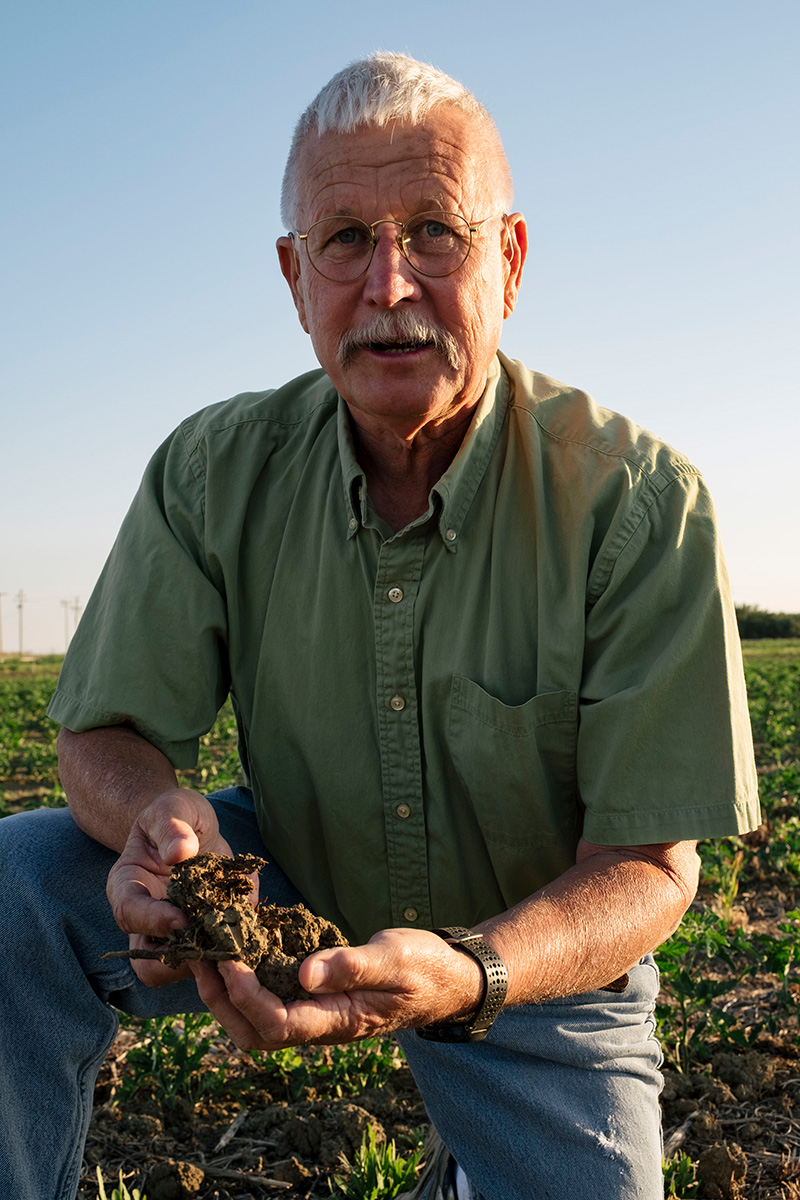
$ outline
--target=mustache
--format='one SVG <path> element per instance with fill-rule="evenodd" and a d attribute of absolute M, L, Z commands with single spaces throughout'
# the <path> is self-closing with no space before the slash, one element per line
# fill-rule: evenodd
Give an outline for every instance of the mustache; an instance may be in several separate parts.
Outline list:
<path fill-rule="evenodd" d="M 424 317 L 404 310 L 395 313 L 383 312 L 376 315 L 369 324 L 357 330 L 347 331 L 340 337 L 336 355 L 339 368 L 347 369 L 361 349 L 373 347 L 403 346 L 414 347 L 431 346 L 437 354 L 444 358 L 455 373 L 462 363 L 457 341 L 449 331 Z"/>

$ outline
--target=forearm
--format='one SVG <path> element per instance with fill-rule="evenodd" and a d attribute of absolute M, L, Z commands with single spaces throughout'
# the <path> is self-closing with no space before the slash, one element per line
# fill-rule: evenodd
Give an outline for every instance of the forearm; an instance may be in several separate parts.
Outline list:
<path fill-rule="evenodd" d="M 625 848 L 594 847 L 580 855 L 577 864 L 558 879 L 511 910 L 476 927 L 503 958 L 509 973 L 508 1004 L 528 1003 L 602 987 L 620 977 L 645 954 L 655 949 L 673 932 L 691 902 L 697 886 L 697 859 L 692 842 L 664 846 Z"/>
<path fill-rule="evenodd" d="M 58 737 L 59 773 L 71 812 L 77 825 L 90 836 L 110 848 L 121 852 L 136 818 L 156 797 L 179 787 L 173 767 L 160 751 L 134 730 L 123 726 L 109 726 L 77 734 L 63 728 Z"/>

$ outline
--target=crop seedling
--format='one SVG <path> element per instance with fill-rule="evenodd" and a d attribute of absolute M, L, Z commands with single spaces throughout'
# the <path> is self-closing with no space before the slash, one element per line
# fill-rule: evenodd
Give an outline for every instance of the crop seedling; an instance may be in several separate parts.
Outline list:
<path fill-rule="evenodd" d="M 404 1058 L 402 1051 L 391 1037 L 372 1037 L 348 1044 L 328 1046 L 300 1051 L 292 1048 L 264 1053 L 254 1052 L 252 1056 L 257 1065 L 270 1077 L 279 1080 L 289 1098 L 296 1099 L 305 1087 L 313 1085 L 318 1092 L 337 1097 L 358 1095 L 367 1088 L 381 1088 L 403 1064 Z"/>
<path fill-rule="evenodd" d="M 114 1188 L 111 1195 L 110 1200 L 146 1200 L 146 1196 L 142 1195 L 138 1189 L 134 1189 L 131 1193 L 123 1181 L 123 1174 L 120 1168 L 119 1175 L 119 1187 Z M 98 1189 L 98 1200 L 109 1200 L 105 1188 L 101 1169 L 98 1165 L 97 1169 Z"/>
<path fill-rule="evenodd" d="M 224 1081 L 225 1069 L 224 1064 L 216 1071 L 200 1070 L 202 1062 L 216 1036 L 216 1032 L 202 1032 L 215 1024 L 207 1012 L 176 1017 L 151 1018 L 141 1023 L 142 1040 L 127 1053 L 127 1062 L 134 1074 L 125 1076 L 120 1085 L 117 1097 L 119 1103 L 123 1103 L 143 1087 L 149 1087 L 167 1108 L 174 1108 L 180 1095 L 193 1103 L 204 1093 L 214 1089 Z"/>
<path fill-rule="evenodd" d="M 319 1081 L 330 1080 L 331 1093 L 337 1096 L 357 1095 L 369 1087 L 378 1088 L 384 1085 L 396 1070 L 400 1068 L 404 1057 L 399 1047 L 392 1038 L 372 1037 L 348 1044 L 320 1048 L 312 1061 L 313 1072 Z"/>
<path fill-rule="evenodd" d="M 685 1071 L 691 1060 L 696 1055 L 695 1040 L 719 1014 L 720 1010 L 714 1008 L 713 1002 L 734 988 L 751 967 L 754 948 L 741 930 L 727 928 L 726 923 L 713 913 L 706 911 L 702 913 L 689 912 L 676 932 L 659 950 L 657 955 L 661 976 L 662 990 L 676 1002 L 676 1009 L 657 1003 L 656 1010 L 660 1034 L 679 1071 Z M 717 980 L 703 970 L 712 958 L 720 959 L 732 972 Z M 724 1020 L 717 1020 L 713 1031 L 718 1034 L 731 1030 Z"/>
<path fill-rule="evenodd" d="M 373 1128 L 369 1127 L 363 1136 L 361 1145 L 352 1164 L 343 1154 L 341 1160 L 348 1173 L 341 1175 L 335 1175 L 329 1185 L 331 1193 L 343 1200 L 391 1200 L 401 1192 L 412 1188 L 424 1153 L 423 1145 L 418 1145 L 407 1158 L 397 1153 L 394 1141 L 379 1145 Z"/>
<path fill-rule="evenodd" d="M 690 1157 L 682 1152 L 662 1162 L 664 1178 L 664 1197 L 675 1197 L 679 1200 L 692 1200 L 699 1195 L 699 1183 L 697 1179 L 696 1168 Z"/>

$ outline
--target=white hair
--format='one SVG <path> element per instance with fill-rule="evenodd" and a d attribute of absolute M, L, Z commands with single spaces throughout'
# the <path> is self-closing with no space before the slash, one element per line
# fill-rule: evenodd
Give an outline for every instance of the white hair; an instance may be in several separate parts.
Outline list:
<path fill-rule="evenodd" d="M 434 109 L 442 105 L 449 105 L 485 123 L 492 133 L 497 146 L 497 157 L 502 179 L 500 199 L 506 209 L 511 208 L 512 190 L 511 174 L 496 125 L 488 111 L 465 86 L 436 68 L 402 54 L 379 51 L 366 58 L 352 63 L 332 77 L 302 114 L 295 129 L 284 174 L 281 197 L 281 217 L 286 229 L 294 229 L 300 205 L 298 163 L 301 146 L 312 133 L 321 136 L 327 131 L 348 133 L 363 125 L 382 127 L 393 121 L 402 121 L 414 124 L 422 123 Z"/>

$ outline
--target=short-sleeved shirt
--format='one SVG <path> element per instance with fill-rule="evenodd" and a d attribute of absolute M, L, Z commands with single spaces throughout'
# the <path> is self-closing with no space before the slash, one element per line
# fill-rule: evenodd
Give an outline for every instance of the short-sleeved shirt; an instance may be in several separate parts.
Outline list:
<path fill-rule="evenodd" d="M 386 926 L 472 925 L 522 900 L 572 865 L 579 836 L 600 844 L 644 844 L 736 834 L 759 824 L 757 791 L 738 635 L 711 502 L 698 472 L 684 457 L 587 396 L 499 355 L 466 437 L 452 464 L 432 489 L 426 513 L 397 533 L 374 513 L 354 449 L 346 406 L 321 370 L 304 375 L 277 391 L 245 394 L 189 417 L 154 455 L 70 648 L 49 714 L 74 731 L 129 722 L 181 769 L 195 764 L 198 744 L 230 690 L 238 723 L 241 756 L 266 846 L 311 904 L 359 941 Z"/>

